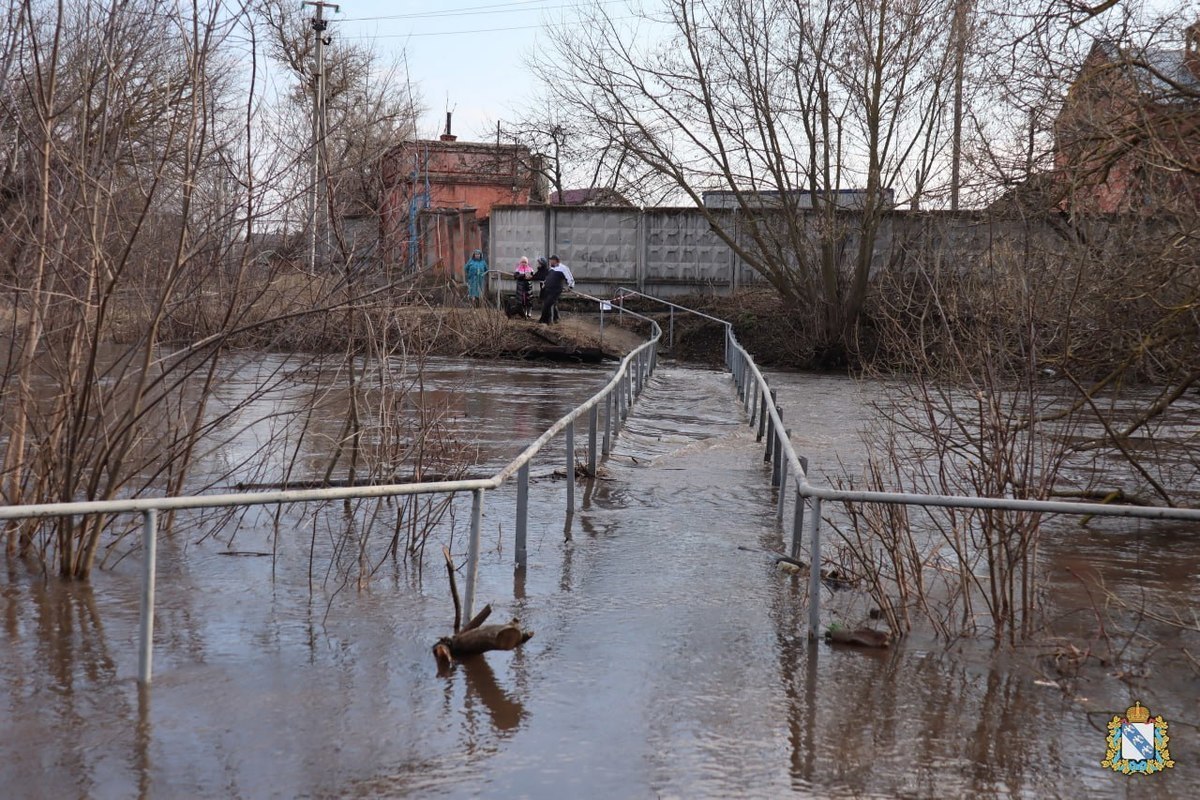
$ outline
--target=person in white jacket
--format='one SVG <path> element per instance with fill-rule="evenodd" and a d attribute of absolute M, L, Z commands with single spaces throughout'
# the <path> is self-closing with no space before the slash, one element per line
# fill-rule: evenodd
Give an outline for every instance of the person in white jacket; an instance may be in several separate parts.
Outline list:
<path fill-rule="evenodd" d="M 549 270 L 541 294 L 542 311 L 539 322 L 545 324 L 552 324 L 558 322 L 557 302 L 564 288 L 573 287 L 575 282 L 572 274 L 568 266 L 561 263 L 556 255 L 552 255 L 549 260 Z"/>

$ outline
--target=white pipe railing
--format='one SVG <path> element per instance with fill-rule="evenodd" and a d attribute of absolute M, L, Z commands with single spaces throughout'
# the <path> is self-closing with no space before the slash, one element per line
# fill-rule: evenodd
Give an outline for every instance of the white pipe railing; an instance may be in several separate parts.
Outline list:
<path fill-rule="evenodd" d="M 1122 505 L 1078 502 L 896 492 L 853 490 L 814 485 L 808 480 L 808 461 L 797 456 L 783 425 L 781 409 L 774 404 L 774 393 L 750 355 L 738 342 L 730 324 L 726 323 L 728 364 L 740 397 L 752 406 L 751 397 L 759 397 L 759 440 L 766 434 L 768 452 L 783 455 L 773 459 L 773 483 L 780 486 L 780 517 L 787 475 L 790 471 L 796 494 L 792 536 L 792 556 L 799 554 L 804 514 L 803 505 L 806 498 L 810 504 L 810 525 L 809 638 L 815 638 L 819 631 L 821 542 L 819 525 L 822 501 L 852 502 L 1023 511 L 1042 513 L 1192 521 L 1200 522 L 1200 509 Z M 754 425 L 756 416 L 752 413 L 750 425 Z"/>
<path fill-rule="evenodd" d="M 750 428 L 758 424 L 757 439 L 766 439 L 765 461 L 771 463 L 771 485 L 779 487 L 777 519 L 782 520 L 789 477 L 796 493 L 792 529 L 791 556 L 799 557 L 803 531 L 805 499 L 810 503 L 809 536 L 810 558 L 809 599 L 809 638 L 816 638 L 819 633 L 821 552 L 820 518 L 822 501 L 850 502 L 1023 511 L 1042 513 L 1175 520 L 1200 522 L 1200 509 L 1006 498 L 840 489 L 812 484 L 808 478 L 808 461 L 796 454 L 782 420 L 782 410 L 775 402 L 775 394 L 751 356 L 737 340 L 732 324 L 725 320 L 629 289 L 619 288 L 615 303 L 626 297 L 636 296 L 672 308 L 671 331 L 676 309 L 724 325 L 726 331 L 725 362 L 735 383 L 738 395 L 749 416 Z"/>
<path fill-rule="evenodd" d="M 608 455 L 611 441 L 656 363 L 654 354 L 662 332 L 658 325 L 650 319 L 651 338 L 622 358 L 610 380 L 595 394 L 559 420 L 492 477 L 467 480 L 232 493 L 0 506 L 0 520 L 129 513 L 143 514 L 143 566 L 139 636 L 138 681 L 145 685 L 151 682 L 156 571 L 157 512 L 221 507 L 267 505 L 392 497 L 409 495 L 472 492 L 472 510 L 464 604 L 466 618 L 473 616 L 480 547 L 481 525 L 486 491 L 497 489 L 515 474 L 518 479 L 515 559 L 518 571 L 526 566 L 527 550 L 526 542 L 529 466 L 534 457 L 560 433 L 566 432 L 566 448 L 568 517 L 574 513 L 574 422 L 587 412 L 589 416 L 588 463 L 593 472 L 596 461 L 598 410 L 602 400 L 606 411 L 603 455 Z M 614 410 L 613 396 L 619 397 Z"/>

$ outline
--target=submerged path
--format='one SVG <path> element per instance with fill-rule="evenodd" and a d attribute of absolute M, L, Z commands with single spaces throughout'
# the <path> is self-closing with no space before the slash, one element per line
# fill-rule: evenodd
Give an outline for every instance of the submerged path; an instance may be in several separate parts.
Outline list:
<path fill-rule="evenodd" d="M 918 648 L 878 652 L 836 650 L 806 640 L 804 583 L 740 547 L 779 549 L 781 540 L 761 450 L 743 416 L 726 374 L 663 364 L 651 380 L 603 468 L 605 476 L 584 493 L 582 507 L 564 526 L 555 507 L 562 483 L 540 483 L 542 519 L 531 519 L 529 573 L 512 580 L 509 553 L 496 553 L 476 596 L 515 599 L 512 611 L 537 634 L 523 649 L 461 667 L 449 680 L 447 732 L 458 731 L 469 751 L 376 776 L 373 788 L 506 797 L 864 797 L 1053 796 L 1047 777 L 1074 793 L 1080 786 L 1101 787 L 1108 778 L 1076 754 L 1096 742 L 1086 715 L 1066 716 L 1031 730 L 1021 719 L 1042 713 L 1043 697 L 1030 692 L 1029 677 L 1005 674 L 989 662 L 954 659 Z M 815 413 L 843 412 L 845 382 L 816 382 Z"/>
<path fill-rule="evenodd" d="M 565 481 L 546 477 L 531 482 L 528 569 L 513 575 L 514 486 L 488 493 L 477 600 L 494 604 L 496 620 L 516 616 L 537 635 L 521 649 L 459 665 L 448 678 L 437 678 L 430 647 L 451 623 L 452 610 L 433 544 L 424 571 L 387 562 L 362 585 L 339 581 L 333 568 L 310 581 L 310 553 L 352 568 L 357 550 L 346 546 L 340 505 L 328 516 L 288 513 L 279 527 L 246 525 L 219 542 L 176 536 L 161 542 L 155 684 L 143 693 L 134 684 L 138 597 L 135 559 L 84 587 L 8 577 L 0 639 L 0 783 L 5 797 L 498 797 L 503 798 L 1070 797 L 1124 793 L 1128 779 L 1103 772 L 1103 726 L 1022 671 L 1009 671 L 982 648 L 947 651 L 941 643 L 908 642 L 890 651 L 841 650 L 807 641 L 805 583 L 744 548 L 778 549 L 783 544 L 762 454 L 725 373 L 662 363 L 649 381 L 596 480 L 578 485 L 577 511 L 564 522 Z M 854 433 L 851 384 L 844 379 L 804 376 L 778 384 L 804 402 L 788 407 L 796 443 L 819 464 L 834 465 Z M 463 401 L 463 416 L 503 440 L 525 441 L 526 431 L 483 419 L 485 409 L 533 410 L 529 431 L 558 418 L 555 395 L 587 396 L 594 381 L 585 369 L 570 376 L 525 365 L 519 381 Z M 1176 775 L 1152 776 L 1154 797 L 1193 797 L 1198 767 L 1184 727 Z M 463 550 L 469 498 L 460 498 L 448 523 L 455 553 Z M 279 558 L 228 558 L 226 549 L 270 550 L 277 543 Z M 1128 699 L 1095 694 L 1099 707 L 1117 709 Z M 543 467 L 561 464 L 562 449 L 552 448 Z"/>

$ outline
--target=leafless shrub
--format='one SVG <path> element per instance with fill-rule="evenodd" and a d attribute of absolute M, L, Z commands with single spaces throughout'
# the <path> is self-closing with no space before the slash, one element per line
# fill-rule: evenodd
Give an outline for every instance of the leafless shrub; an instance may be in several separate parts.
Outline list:
<path fill-rule="evenodd" d="M 151 0 L 114 5 L 13 3 L 6 21 L 0 69 L 0 278 L 4 285 L 7 352 L 0 375 L 3 435 L 0 491 L 6 504 L 180 493 L 263 471 L 280 447 L 293 453 L 284 475 L 269 474 L 267 480 L 287 483 L 296 471 L 357 480 L 362 474 L 429 459 L 440 449 L 448 462 L 460 457 L 456 450 L 410 435 L 367 455 L 365 413 L 377 413 L 378 431 L 387 428 L 402 400 L 362 402 L 362 364 L 419 356 L 385 321 L 400 289 L 367 281 L 354 265 L 365 255 L 341 248 L 338 271 L 300 274 L 290 216 L 312 187 L 293 181 L 300 154 L 309 152 L 307 130 L 292 140 L 262 138 L 287 131 L 273 123 L 259 93 L 257 51 L 243 49 L 241 33 L 255 41 L 260 18 L 215 2 L 186 6 Z M 91 517 L 10 524 L 4 534 L 8 554 L 34 558 L 64 577 L 87 578 L 102 553 L 111 553 L 129 529 L 126 521 Z M 300 457 L 313 430 L 305 411 L 271 400 L 299 371 L 309 374 L 313 409 L 345 389 L 347 423 L 315 465 Z M 286 417 L 260 449 L 223 475 L 194 476 L 194 467 L 243 426 L 272 423 Z M 297 355 L 249 370 L 230 348 L 248 344 L 271 349 L 329 349 L 330 341 L 343 345 L 343 359 Z M 356 194 L 349 176 L 365 162 L 348 152 L 323 177 L 334 214 L 344 212 L 332 199 Z M 378 395 L 403 393 L 383 376 Z M 228 379 L 240 381 L 236 393 L 217 392 Z M 437 426 L 435 418 L 418 417 L 417 425 Z M 365 101 L 354 105 L 363 114 L 376 107 Z"/>

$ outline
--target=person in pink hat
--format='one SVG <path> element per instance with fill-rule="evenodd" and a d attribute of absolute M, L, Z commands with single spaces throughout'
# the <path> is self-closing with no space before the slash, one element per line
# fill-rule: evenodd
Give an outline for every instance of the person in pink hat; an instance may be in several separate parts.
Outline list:
<path fill-rule="evenodd" d="M 514 277 L 516 281 L 516 295 L 523 317 L 528 320 L 531 316 L 532 282 L 535 275 L 527 257 L 521 257 L 514 270 Z"/>

